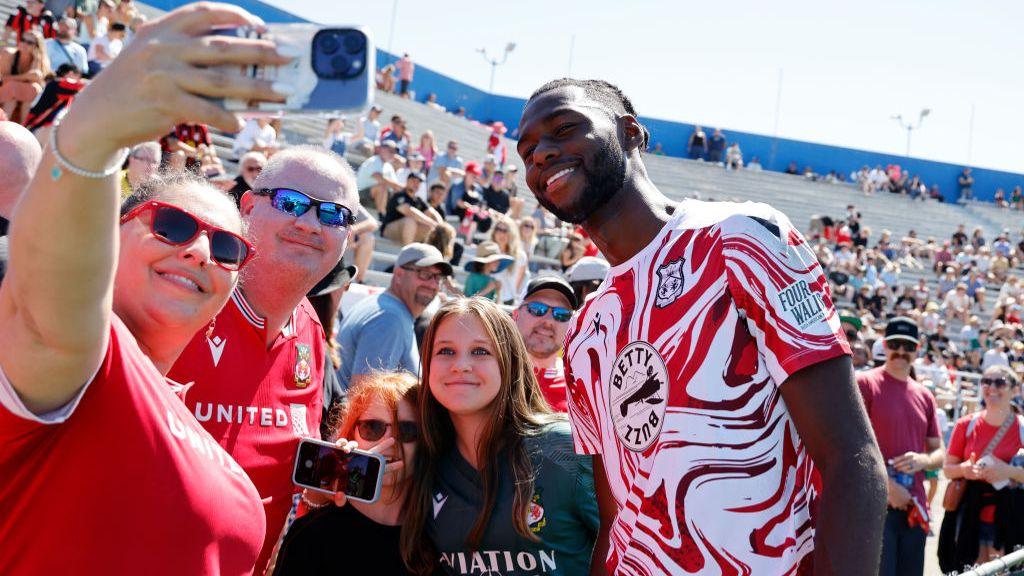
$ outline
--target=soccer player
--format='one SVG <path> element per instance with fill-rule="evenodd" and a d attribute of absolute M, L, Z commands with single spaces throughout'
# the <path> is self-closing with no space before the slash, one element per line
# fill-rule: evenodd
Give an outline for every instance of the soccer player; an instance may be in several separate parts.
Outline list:
<path fill-rule="evenodd" d="M 255 188 L 241 198 L 241 211 L 258 254 L 229 301 L 207 330 L 200 331 L 192 340 L 171 371 L 171 377 L 181 383 L 195 382 L 184 399 L 190 411 L 251 477 L 263 500 L 267 521 L 267 534 L 255 572 L 263 574 L 297 492 L 291 480 L 295 451 L 301 436 L 318 437 L 325 402 L 322 390 L 338 388 L 322 384 L 325 378 L 335 378 L 333 369 L 327 367 L 326 340 L 316 314 L 304 295 L 337 264 L 345 249 L 352 212 L 358 204 L 354 174 L 339 156 L 322 148 L 294 147 L 274 155 L 254 182 Z"/>
<path fill-rule="evenodd" d="M 577 451 L 593 455 L 602 526 L 595 552 L 613 574 L 871 574 L 877 570 L 886 497 L 884 468 L 853 378 L 849 346 L 841 330 L 824 275 L 801 235 L 784 215 L 764 204 L 670 202 L 648 178 L 641 154 L 649 139 L 628 98 L 608 82 L 565 79 L 545 84 L 532 95 L 522 113 L 518 150 L 526 166 L 526 181 L 541 205 L 566 222 L 581 224 L 612 265 L 604 284 L 577 313 L 567 334 L 566 357 L 570 417 Z"/>

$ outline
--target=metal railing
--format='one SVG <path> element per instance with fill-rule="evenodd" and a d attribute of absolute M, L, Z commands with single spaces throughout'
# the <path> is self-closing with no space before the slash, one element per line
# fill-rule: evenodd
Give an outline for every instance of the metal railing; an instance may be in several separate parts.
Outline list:
<path fill-rule="evenodd" d="M 1004 556 L 981 565 L 960 574 L 960 576 L 1021 576 L 1024 572 L 1024 549 L 1019 549 Z"/>

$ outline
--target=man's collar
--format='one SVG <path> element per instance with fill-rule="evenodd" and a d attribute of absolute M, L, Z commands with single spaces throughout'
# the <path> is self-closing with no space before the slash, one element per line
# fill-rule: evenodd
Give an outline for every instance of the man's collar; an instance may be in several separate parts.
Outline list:
<path fill-rule="evenodd" d="M 265 336 L 266 328 L 266 319 L 259 314 L 248 301 L 240 288 L 236 288 L 231 295 L 231 299 L 235 304 L 242 315 L 253 327 Z M 293 310 L 288 322 L 282 329 L 281 335 L 285 337 L 290 337 L 296 334 L 296 311 Z"/>

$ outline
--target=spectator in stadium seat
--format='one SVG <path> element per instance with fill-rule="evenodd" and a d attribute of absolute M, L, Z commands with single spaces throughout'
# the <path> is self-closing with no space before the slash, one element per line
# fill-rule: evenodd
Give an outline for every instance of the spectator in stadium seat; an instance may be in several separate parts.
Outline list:
<path fill-rule="evenodd" d="M 415 320 L 436 297 L 441 278 L 453 276 L 452 265 L 445 260 L 437 248 L 424 244 L 414 243 L 405 246 L 398 254 L 388 290 L 381 294 L 364 298 L 345 315 L 339 331 L 338 342 L 341 349 L 341 368 L 338 375 L 342 387 L 346 390 L 356 387 L 376 370 L 405 370 L 418 374 L 420 369 L 420 358 L 414 331 Z"/>
<path fill-rule="evenodd" d="M 260 152 L 248 152 L 243 155 L 239 161 L 239 173 L 234 180 L 234 184 L 228 192 L 236 200 L 236 205 L 240 206 L 242 197 L 244 193 L 253 189 L 253 184 L 267 163 L 267 159 L 265 155 Z"/>
<path fill-rule="evenodd" d="M 433 182 L 438 179 L 443 179 L 448 185 L 452 184 L 454 180 L 460 177 L 464 174 L 465 161 L 458 155 L 458 142 L 454 140 L 450 140 L 447 144 L 445 153 L 437 156 L 431 164 L 428 176 L 428 182 Z"/>
<path fill-rule="evenodd" d="M 433 227 L 444 221 L 443 217 L 429 206 L 424 200 L 417 195 L 417 191 L 422 186 L 423 174 L 418 172 L 408 173 L 405 188 L 392 195 L 388 202 L 384 216 L 381 223 L 383 236 L 388 239 L 402 246 L 417 242 L 424 242 L 427 235 Z"/>
<path fill-rule="evenodd" d="M 18 38 L 27 31 L 36 30 L 48 37 L 53 25 L 53 16 L 45 10 L 45 3 L 40 0 L 27 0 L 25 6 L 20 6 L 9 16 L 5 26 L 3 37 L 3 44 L 10 44 L 11 37 Z"/>
<path fill-rule="evenodd" d="M 787 167 L 784 171 L 785 174 L 795 175 L 799 174 L 799 170 L 798 165 L 796 161 L 791 161 L 787 166 Z"/>
<path fill-rule="evenodd" d="M 507 187 L 508 181 L 502 169 L 497 169 L 493 174 L 489 182 L 485 187 L 483 191 L 483 196 L 484 202 L 488 208 L 505 215 L 509 212 L 511 201 L 510 193 Z"/>
<path fill-rule="evenodd" d="M 379 117 L 383 109 L 378 105 L 372 105 L 366 116 L 361 117 L 357 126 L 357 133 L 352 137 L 353 149 L 358 153 L 365 156 L 371 156 L 379 142 L 379 137 L 381 129 Z"/>
<path fill-rule="evenodd" d="M 81 72 L 71 64 L 62 64 L 57 69 L 53 78 L 47 82 L 42 92 L 29 111 L 24 124 L 29 130 L 33 131 L 41 142 L 45 142 L 48 135 L 47 128 L 67 109 L 81 90 L 85 87 L 86 82 L 81 79 Z"/>
<path fill-rule="evenodd" d="M 610 267 L 607 261 L 599 257 L 585 256 L 566 271 L 566 277 L 572 287 L 578 303 L 582 304 L 590 294 L 596 291 L 605 278 Z"/>
<path fill-rule="evenodd" d="M 501 253 L 512 258 L 514 262 L 495 277 L 501 282 L 501 292 L 497 301 L 507 305 L 513 305 L 518 299 L 523 290 L 528 279 L 529 269 L 528 257 L 521 243 L 518 226 L 514 220 L 505 214 L 495 214 L 490 239 L 498 246 Z"/>
<path fill-rule="evenodd" d="M 157 174 L 160 164 L 161 151 L 159 143 L 150 141 L 138 144 L 133 147 L 129 153 L 127 167 L 121 173 L 121 196 L 122 200 L 126 199 Z"/>
<path fill-rule="evenodd" d="M 961 282 L 956 285 L 954 290 L 947 292 L 942 304 L 942 308 L 946 319 L 949 320 L 956 318 L 960 319 L 962 322 L 966 322 L 969 318 L 972 305 L 972 300 L 968 294 L 966 283 Z"/>
<path fill-rule="evenodd" d="M 705 133 L 700 126 L 694 126 L 694 129 L 688 140 L 687 148 L 689 160 L 703 160 L 708 151 L 708 139 Z"/>
<path fill-rule="evenodd" d="M 394 141 L 384 140 L 377 148 L 377 153 L 364 161 L 360 166 L 357 172 L 357 184 L 359 188 L 359 197 L 362 205 L 373 207 L 380 216 L 384 215 L 390 195 L 403 189 L 402 185 L 398 182 L 396 173 L 392 163 L 396 153 L 397 147 Z"/>
<path fill-rule="evenodd" d="M 738 143 L 734 142 L 727 148 L 726 165 L 727 169 L 737 170 L 743 168 L 743 155 Z"/>
<path fill-rule="evenodd" d="M 449 187 L 447 199 L 447 214 L 457 216 L 461 219 L 465 217 L 467 212 L 467 207 L 471 205 L 479 208 L 483 197 L 483 189 L 478 181 L 482 172 L 477 162 L 469 162 L 464 166 L 462 178 L 454 183 Z M 481 231 L 486 231 L 489 227 L 487 228 L 481 227 Z"/>
<path fill-rule="evenodd" d="M 395 142 L 397 154 L 403 158 L 407 156 L 410 145 L 410 138 L 407 129 L 406 121 L 399 115 L 392 116 L 390 125 L 382 131 L 380 139 L 381 143 L 388 141 Z"/>
<path fill-rule="evenodd" d="M 751 171 L 762 171 L 763 168 L 758 157 L 755 155 L 747 165 L 746 168 Z"/>
<path fill-rule="evenodd" d="M 973 191 L 974 179 L 972 175 L 972 171 L 970 167 L 965 167 L 958 178 L 959 196 L 958 201 L 962 203 L 967 201 L 973 199 Z"/>
<path fill-rule="evenodd" d="M 725 136 L 720 129 L 716 128 L 708 142 L 707 149 L 707 158 L 709 162 L 716 163 L 720 163 L 723 161 L 727 144 L 727 141 Z"/>
<path fill-rule="evenodd" d="M 392 94 L 395 92 L 395 68 L 394 64 L 388 64 L 380 69 L 377 74 L 377 88 L 385 93 Z"/>
<path fill-rule="evenodd" d="M 182 152 L 186 158 L 186 169 L 191 170 L 196 173 L 200 173 L 201 159 L 201 147 L 209 147 L 213 145 L 212 139 L 206 126 L 202 124 L 185 122 L 177 124 L 173 131 L 161 138 L 160 143 L 164 155 L 178 151 Z"/>
<path fill-rule="evenodd" d="M 396 180 L 405 188 L 408 176 L 413 173 L 418 174 L 424 179 L 426 178 L 425 163 L 424 157 L 417 152 L 413 152 L 408 158 L 404 166 L 397 170 L 396 175 Z M 426 183 L 421 181 L 419 187 L 415 192 L 415 196 L 425 202 L 427 201 L 428 192 Z"/>
<path fill-rule="evenodd" d="M 582 234 L 574 231 L 569 237 L 569 242 L 562 251 L 560 255 L 560 262 L 562 269 L 561 271 L 564 273 L 581 259 L 585 256 L 585 247 L 586 241 Z"/>
<path fill-rule="evenodd" d="M 106 34 L 97 38 L 91 43 L 88 51 L 89 65 L 89 77 L 94 76 L 111 63 L 120 53 L 123 48 L 127 29 L 126 25 L 119 22 L 111 23 Z"/>
<path fill-rule="evenodd" d="M 663 148 L 663 144 L 660 142 L 656 142 L 648 153 L 655 156 L 665 156 L 666 154 Z"/>
<path fill-rule="evenodd" d="M 573 312 L 578 308 L 579 300 L 568 282 L 559 275 L 542 275 L 530 281 L 526 288 L 523 300 L 513 313 L 513 318 L 525 344 L 533 371 L 543 395 L 553 410 L 563 413 L 567 411 L 567 390 L 561 351 Z"/>
<path fill-rule="evenodd" d="M 427 196 L 427 202 L 428 206 L 437 212 L 444 220 L 447 216 L 445 202 L 447 194 L 447 187 L 442 183 L 437 181 L 430 185 Z"/>
<path fill-rule="evenodd" d="M 354 224 L 351 228 L 351 235 L 347 250 L 346 257 L 352 261 L 357 270 L 353 280 L 358 283 L 365 283 L 366 271 L 370 269 L 376 242 L 376 232 L 380 227 L 379 221 L 370 214 L 366 207 L 359 205 L 355 212 Z"/>
<path fill-rule="evenodd" d="M 436 93 L 430 93 L 424 102 L 427 106 L 433 109 L 444 112 L 447 109 L 437 101 L 437 97 Z"/>
<path fill-rule="evenodd" d="M 74 66 L 81 72 L 88 72 L 88 57 L 85 48 L 73 40 L 76 34 L 78 25 L 77 20 L 68 16 L 60 18 L 55 37 L 45 40 L 45 45 L 51 69 L 57 70 L 63 64 L 70 64 Z"/>
<path fill-rule="evenodd" d="M 415 70 L 415 66 L 408 53 L 404 53 L 402 57 L 397 61 L 396 66 L 398 72 L 399 88 L 399 95 L 404 98 L 409 98 L 411 97 L 409 88 L 413 80 Z"/>
<path fill-rule="evenodd" d="M 1019 210 L 1024 210 L 1024 193 L 1021 186 L 1019 184 L 1013 188 L 1009 198 L 1009 206 L 1014 209 Z"/>
<path fill-rule="evenodd" d="M 532 258 L 535 252 L 538 242 L 537 221 L 533 218 L 529 216 L 525 216 L 518 220 L 519 232 L 521 244 L 528 258 Z M 531 264 L 531 272 L 537 272 Z"/>
<path fill-rule="evenodd" d="M 42 91 L 44 82 L 51 73 L 49 62 L 43 42 L 43 37 L 38 31 L 29 30 L 22 33 L 15 48 L 5 48 L 0 51 L 0 72 L 3 76 L 0 86 L 0 106 L 11 121 L 23 122 L 31 104 Z"/>
<path fill-rule="evenodd" d="M 269 158 L 278 149 L 277 132 L 271 124 L 271 119 L 265 116 L 258 116 L 247 121 L 244 128 L 235 136 L 232 151 L 236 157 L 240 157 L 246 153 L 252 151 L 263 153 Z"/>
<path fill-rule="evenodd" d="M 415 152 L 420 154 L 423 158 L 425 163 L 423 170 L 425 173 L 429 173 L 434 161 L 438 154 L 438 152 L 433 132 L 430 130 L 426 130 L 420 135 L 419 145 L 415 148 Z"/>

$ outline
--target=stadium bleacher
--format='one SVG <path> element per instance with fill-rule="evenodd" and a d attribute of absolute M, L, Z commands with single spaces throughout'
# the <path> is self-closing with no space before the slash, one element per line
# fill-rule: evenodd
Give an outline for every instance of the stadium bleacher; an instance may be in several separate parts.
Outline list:
<path fill-rule="evenodd" d="M 647 155 L 645 161 L 650 177 L 666 195 L 675 200 L 693 197 L 709 200 L 731 200 L 765 202 L 784 212 L 798 228 L 806 231 L 811 218 L 818 215 L 842 216 L 851 203 L 863 214 L 862 223 L 873 230 L 872 244 L 883 230 L 890 230 L 897 239 L 913 228 L 920 238 L 935 237 L 939 242 L 949 236 L 958 224 L 963 223 L 970 229 L 979 225 L 991 240 L 1004 229 L 1010 229 L 1015 239 L 1024 224 L 1020 214 L 985 203 L 972 203 L 966 206 L 933 202 L 913 202 L 902 196 L 883 193 L 867 197 L 850 184 L 832 184 L 775 172 L 727 171 L 713 164 L 670 157 Z M 481 160 L 486 153 L 486 144 L 490 131 L 487 127 L 394 95 L 378 93 L 376 102 L 384 108 L 383 119 L 397 113 L 405 118 L 414 136 L 428 129 L 433 131 L 437 143 L 442 147 L 449 140 L 458 140 L 461 156 L 467 160 Z M 283 120 L 281 137 L 285 144 L 316 144 L 321 143 L 327 115 L 287 115 Z M 391 276 L 384 271 L 393 261 L 401 246 L 378 237 L 371 271 L 367 274 L 367 284 L 386 286 Z M 215 133 L 212 140 L 228 172 L 235 172 L 238 168 L 231 150 L 233 139 L 231 135 Z M 523 180 L 523 164 L 515 152 L 515 143 L 510 141 L 508 161 L 519 166 L 518 188 L 527 205 L 523 213 L 530 214 L 537 204 Z M 938 283 L 931 270 L 902 270 L 903 283 L 915 283 L 923 276 L 934 292 Z M 999 286 L 989 286 L 985 313 L 979 314 L 987 323 Z M 5 18 L 21 3 L 17 0 L 0 0 L 0 16 Z M 158 10 L 142 5 L 141 10 L 149 17 L 160 15 Z M 356 169 L 363 158 L 350 155 L 348 159 Z M 950 332 L 960 329 L 958 323 L 951 323 Z"/>

